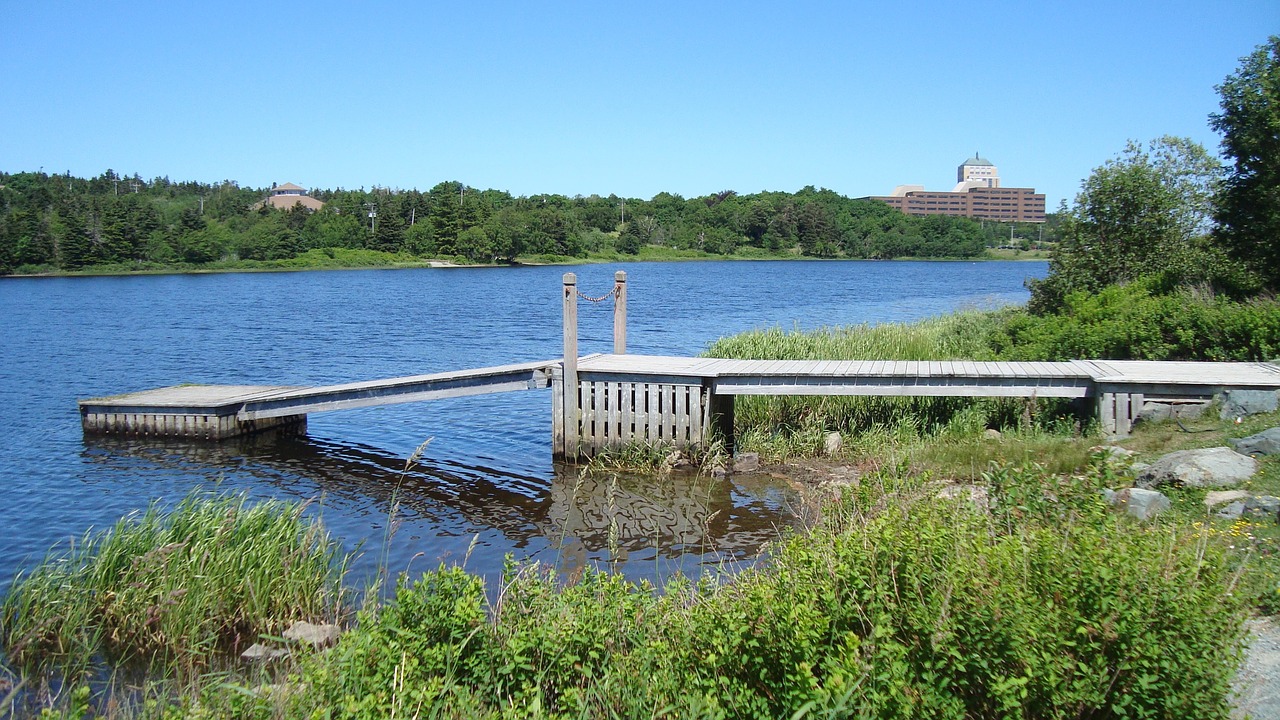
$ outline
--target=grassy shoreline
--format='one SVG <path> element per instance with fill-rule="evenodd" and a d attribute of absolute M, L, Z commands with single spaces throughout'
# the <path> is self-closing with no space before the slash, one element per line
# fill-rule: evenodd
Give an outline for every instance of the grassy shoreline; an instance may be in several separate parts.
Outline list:
<path fill-rule="evenodd" d="M 76 270 L 50 270 L 37 272 L 16 272 L 0 278 L 89 277 L 145 275 L 217 274 L 222 273 L 327 271 L 332 270 L 488 268 L 553 265 L 566 266 L 613 263 L 655 262 L 743 261 L 801 260 L 818 262 L 859 260 L 852 258 L 831 259 L 803 256 L 794 252 L 771 253 L 763 251 L 729 255 L 648 247 L 635 255 L 593 252 L 584 257 L 533 255 L 519 257 L 512 263 L 472 263 L 460 258 L 421 258 L 377 251 L 351 251 L 337 248 L 332 256 L 325 250 L 314 250 L 291 259 L 260 261 L 224 261 L 197 265 L 142 263 L 127 265 L 92 266 Z M 1048 256 L 1028 251 L 1015 255 L 1005 251 L 989 250 L 986 255 L 975 257 L 913 257 L 891 258 L 896 261 L 937 262 L 1042 261 Z"/>

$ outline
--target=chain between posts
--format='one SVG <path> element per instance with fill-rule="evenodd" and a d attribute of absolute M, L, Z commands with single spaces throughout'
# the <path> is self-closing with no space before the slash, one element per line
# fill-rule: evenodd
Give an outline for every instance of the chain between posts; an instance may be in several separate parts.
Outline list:
<path fill-rule="evenodd" d="M 620 289 L 615 285 L 614 289 L 602 296 L 598 297 L 589 297 L 579 290 L 576 291 L 578 297 L 586 301 L 594 303 L 599 303 L 612 297 L 616 299 L 620 291 Z"/>

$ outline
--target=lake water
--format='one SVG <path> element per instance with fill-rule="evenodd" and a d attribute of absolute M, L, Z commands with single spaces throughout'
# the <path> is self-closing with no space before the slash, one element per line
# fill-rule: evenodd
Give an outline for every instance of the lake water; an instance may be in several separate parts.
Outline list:
<path fill-rule="evenodd" d="M 791 490 L 782 482 L 557 474 L 550 457 L 550 390 L 513 393 L 311 415 L 306 437 L 256 437 L 219 444 L 83 438 L 76 399 L 184 383 L 325 384 L 554 358 L 561 352 L 561 266 L 0 280 L 0 466 L 4 492 L 0 507 L 0 587 L 53 546 L 157 501 L 169 505 L 196 487 L 218 486 L 262 497 L 308 500 L 334 533 L 362 554 L 355 571 L 367 577 L 383 556 L 392 572 L 457 561 L 488 577 L 500 572 L 505 555 L 571 568 L 610 563 L 635 578 L 697 569 L 708 562 L 753 560 L 760 546 L 793 522 Z M 647 354 L 696 354 L 720 336 L 760 327 L 799 328 L 911 320 L 966 307 L 987 307 L 1026 300 L 1023 280 L 1046 273 L 1042 262 L 767 262 L 619 263 L 573 268 L 585 295 L 608 293 L 615 269 L 627 270 L 629 290 L 628 351 Z M 583 354 L 611 349 L 611 308 L 580 303 L 580 348 Z M 406 460 L 430 438 L 416 466 L 406 471 Z"/>

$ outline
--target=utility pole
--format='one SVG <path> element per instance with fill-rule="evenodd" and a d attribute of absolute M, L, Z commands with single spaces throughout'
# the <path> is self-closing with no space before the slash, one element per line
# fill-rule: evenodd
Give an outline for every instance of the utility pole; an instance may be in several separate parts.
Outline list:
<path fill-rule="evenodd" d="M 363 205 L 366 208 L 368 216 L 370 220 L 371 234 L 376 234 L 376 228 L 377 206 L 375 203 L 367 202 Z"/>

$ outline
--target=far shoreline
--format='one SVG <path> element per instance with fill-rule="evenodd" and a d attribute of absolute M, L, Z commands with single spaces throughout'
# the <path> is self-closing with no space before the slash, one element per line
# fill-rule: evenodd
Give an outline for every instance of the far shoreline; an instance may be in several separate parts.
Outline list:
<path fill-rule="evenodd" d="M 1013 262 L 1048 261 L 1048 253 L 1043 251 L 1024 251 L 1013 257 L 1001 257 L 988 250 L 984 255 L 973 257 L 823 258 L 798 255 L 728 255 L 643 252 L 634 256 L 614 255 L 591 255 L 587 257 L 541 256 L 526 257 L 503 263 L 470 263 L 441 258 L 406 260 L 390 260 L 385 263 L 270 265 L 275 262 L 286 263 L 291 261 L 242 261 L 261 265 L 199 267 L 172 266 L 160 267 L 122 268 L 118 266 L 102 266 L 73 270 L 0 275 L 0 280 L 8 278 L 38 279 L 43 278 L 114 277 L 157 275 L 192 275 L 242 273 L 276 273 L 322 271 L 433 269 L 496 269 L 525 267 L 593 265 L 615 263 L 738 261 L 748 262 L 799 261 L 829 262 L 837 261 L 888 262 Z"/>

